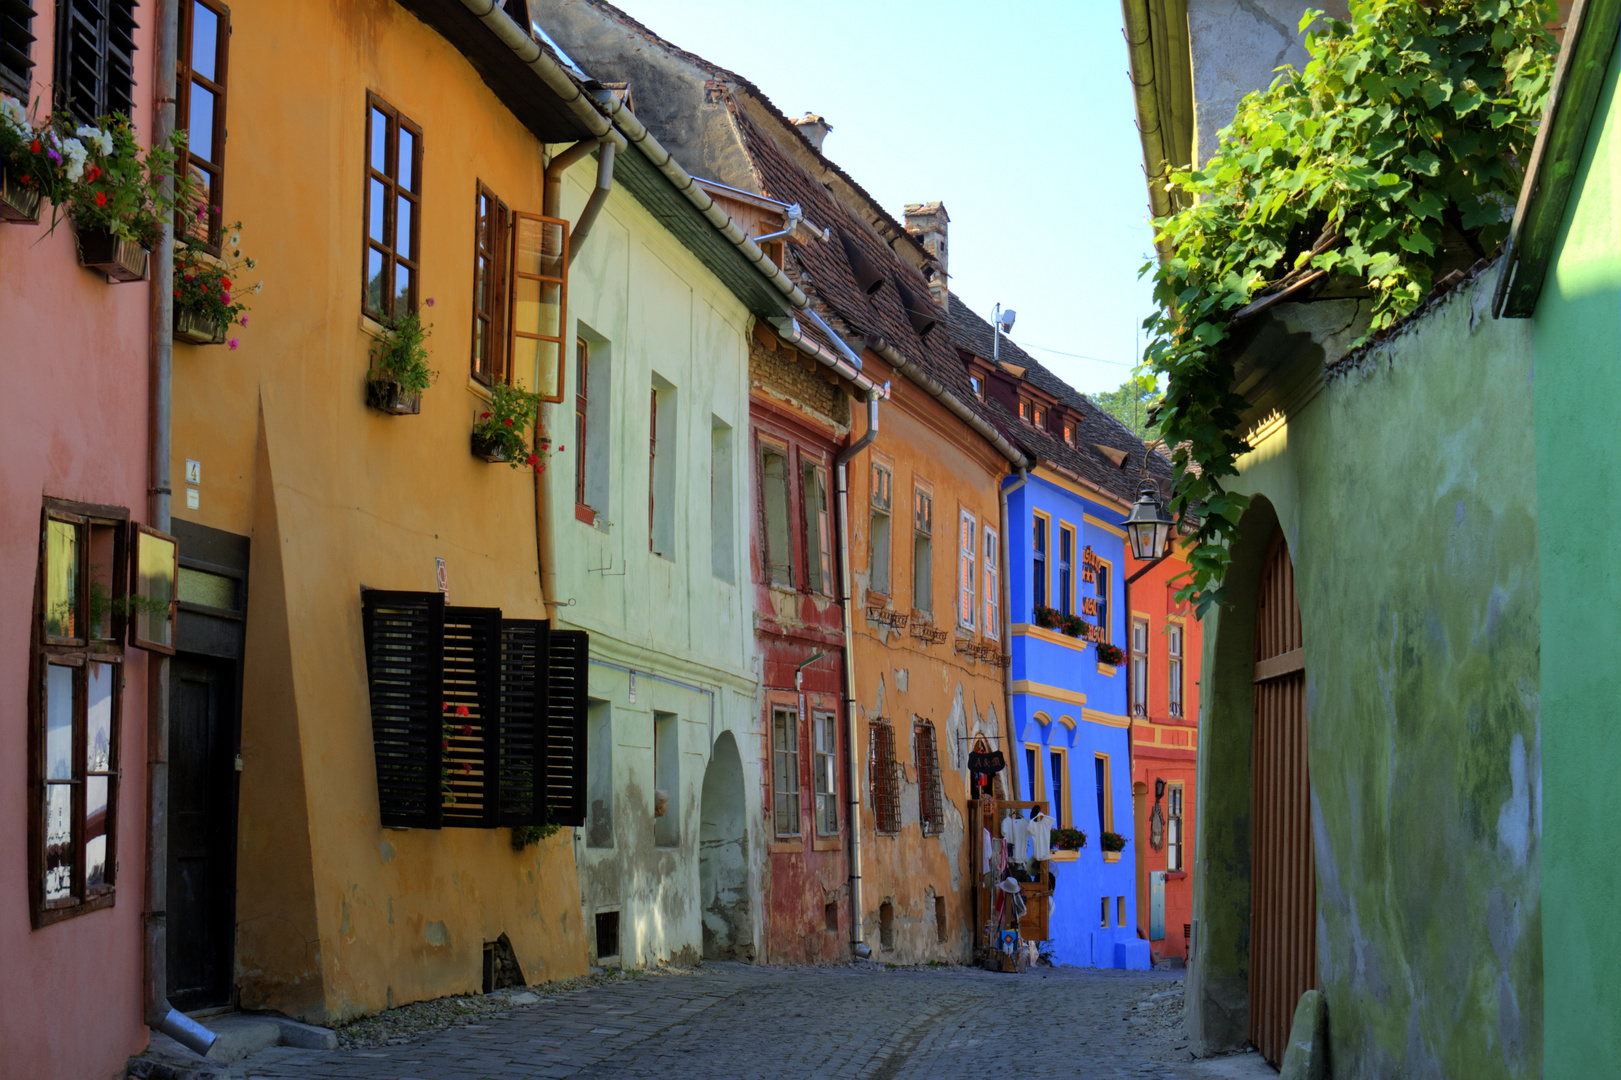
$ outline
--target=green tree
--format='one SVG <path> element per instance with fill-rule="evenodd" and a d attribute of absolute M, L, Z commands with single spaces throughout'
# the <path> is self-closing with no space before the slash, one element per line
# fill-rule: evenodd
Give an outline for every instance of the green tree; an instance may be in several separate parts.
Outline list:
<path fill-rule="evenodd" d="M 1146 443 L 1160 438 L 1159 424 L 1150 422 L 1150 412 L 1159 396 L 1155 381 L 1150 375 L 1130 377 L 1115 390 L 1090 395 L 1092 401 L 1119 421 Z"/>

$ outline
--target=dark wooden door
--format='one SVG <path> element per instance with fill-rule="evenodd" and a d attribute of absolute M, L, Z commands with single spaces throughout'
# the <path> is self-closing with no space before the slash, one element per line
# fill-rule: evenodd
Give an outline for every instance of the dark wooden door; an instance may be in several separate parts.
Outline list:
<path fill-rule="evenodd" d="M 168 991 L 172 1003 L 183 1011 L 231 1003 L 235 912 L 236 774 L 235 763 L 239 725 L 236 661 L 179 653 L 171 660 L 168 831 L 167 937 Z"/>
<path fill-rule="evenodd" d="M 1260 588 L 1256 620 L 1254 681 L 1252 898 L 1249 997 L 1250 1038 L 1273 1067 L 1280 1066 L 1296 1004 L 1303 991 L 1317 987 L 1315 882 L 1307 746 L 1307 723 L 1301 622 L 1289 549 L 1280 530 L 1272 537 Z"/>

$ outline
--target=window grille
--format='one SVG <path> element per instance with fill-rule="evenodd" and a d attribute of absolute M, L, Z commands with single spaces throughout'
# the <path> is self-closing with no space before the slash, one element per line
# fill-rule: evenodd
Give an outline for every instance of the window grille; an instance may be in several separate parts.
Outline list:
<path fill-rule="evenodd" d="M 896 833 L 899 829 L 898 784 L 894 729 L 886 720 L 875 720 L 870 723 L 869 778 L 876 831 L 883 833 Z"/>
<path fill-rule="evenodd" d="M 923 836 L 936 835 L 943 830 L 944 821 L 939 763 L 932 724 L 925 722 L 914 726 L 914 750 L 919 786 L 919 810 Z"/>

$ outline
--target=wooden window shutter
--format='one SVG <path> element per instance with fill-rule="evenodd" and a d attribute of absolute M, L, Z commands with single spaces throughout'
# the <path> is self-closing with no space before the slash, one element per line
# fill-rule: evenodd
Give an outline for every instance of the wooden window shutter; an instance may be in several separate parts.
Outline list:
<path fill-rule="evenodd" d="M 551 630 L 548 635 L 546 703 L 547 709 L 546 751 L 546 795 L 552 823 L 565 826 L 584 826 L 586 818 L 586 726 L 589 648 L 589 635 L 582 631 Z"/>
<path fill-rule="evenodd" d="M 500 721 L 497 770 L 498 790 L 496 825 L 505 827 L 545 824 L 546 820 L 546 770 L 547 727 L 544 706 L 547 690 L 549 626 L 545 620 L 507 619 L 501 623 L 499 670 Z"/>
<path fill-rule="evenodd" d="M 444 615 L 442 716 L 442 780 L 443 826 L 451 827 L 495 828 L 500 795 L 497 762 L 500 720 L 500 663 L 502 619 L 500 609 L 446 607 Z"/>
<path fill-rule="evenodd" d="M 443 816 L 443 798 L 441 793 L 443 680 L 444 596 L 440 593 L 367 590 L 362 593 L 364 633 L 381 825 L 391 827 L 440 828 Z"/>
<path fill-rule="evenodd" d="M 35 39 L 31 29 L 34 16 L 31 0 L 0 0 L 0 90 L 10 94 L 26 105 L 30 101 L 33 64 L 31 46 Z"/>

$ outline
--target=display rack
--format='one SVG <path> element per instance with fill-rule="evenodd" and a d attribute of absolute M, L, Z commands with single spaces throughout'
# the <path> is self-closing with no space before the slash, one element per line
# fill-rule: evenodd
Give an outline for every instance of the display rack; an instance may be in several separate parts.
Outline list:
<path fill-rule="evenodd" d="M 994 869 L 1001 854 L 1000 825 L 1006 816 L 1022 811 L 1048 812 L 1048 802 L 1044 800 L 1026 801 L 982 799 L 969 801 L 970 863 L 974 873 L 973 908 L 976 959 L 996 960 L 1001 970 L 1010 971 L 1017 969 L 1012 959 L 999 952 L 997 938 L 1001 929 L 1018 929 L 1022 941 L 1049 940 L 1049 922 L 1052 892 L 1050 866 L 1046 860 L 1036 863 L 1036 882 L 1021 882 L 1021 893 L 1026 905 L 1025 915 L 1017 918 L 1005 917 L 997 926 L 996 898 L 1001 891 L 985 882 L 985 830 L 992 836 L 991 863 Z"/>

